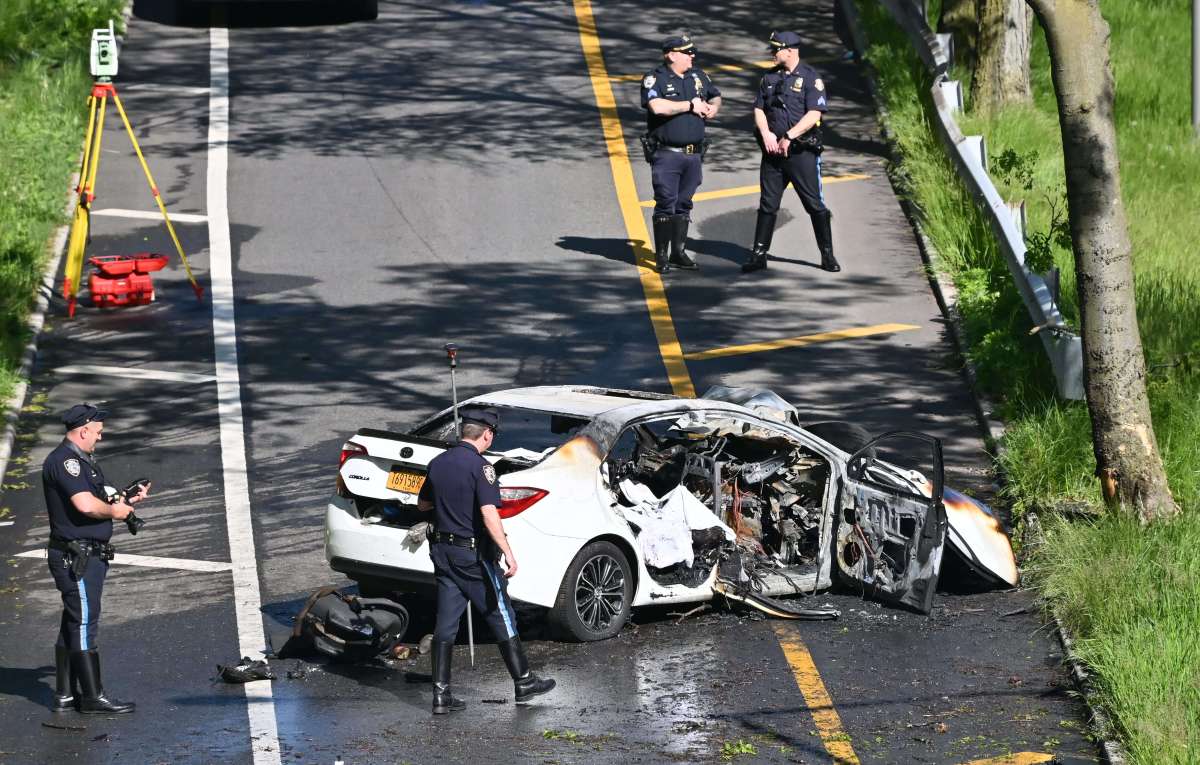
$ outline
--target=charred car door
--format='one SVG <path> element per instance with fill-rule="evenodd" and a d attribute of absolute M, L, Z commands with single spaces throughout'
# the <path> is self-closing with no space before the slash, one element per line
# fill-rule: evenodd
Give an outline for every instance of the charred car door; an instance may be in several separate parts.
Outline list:
<path fill-rule="evenodd" d="M 865 589 L 867 594 L 882 600 L 904 605 L 926 614 L 930 611 L 939 573 L 947 527 L 946 511 L 943 505 L 943 471 L 941 441 L 925 434 L 899 431 L 883 434 L 854 453 L 846 463 L 846 472 L 838 498 L 835 544 L 836 575 L 841 582 Z M 932 484 L 932 496 L 925 495 L 926 479 Z"/>

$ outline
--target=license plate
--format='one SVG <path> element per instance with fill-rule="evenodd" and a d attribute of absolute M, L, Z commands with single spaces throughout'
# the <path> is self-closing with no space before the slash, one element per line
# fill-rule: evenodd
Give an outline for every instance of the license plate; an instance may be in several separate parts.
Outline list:
<path fill-rule="evenodd" d="M 387 489 L 407 493 L 418 494 L 427 476 L 416 472 L 404 470 L 394 470 L 389 473 L 387 483 Z"/>

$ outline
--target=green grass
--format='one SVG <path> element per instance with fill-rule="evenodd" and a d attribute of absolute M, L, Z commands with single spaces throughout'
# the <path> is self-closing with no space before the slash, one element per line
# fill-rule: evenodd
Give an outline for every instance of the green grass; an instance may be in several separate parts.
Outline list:
<path fill-rule="evenodd" d="M 859 5 L 871 44 L 868 57 L 878 72 L 899 162 L 893 174 L 941 256 L 937 266 L 955 281 L 970 347 L 968 354 L 985 389 L 998 400 L 1007 431 L 1004 442 L 1005 492 L 1018 517 L 1029 508 L 1043 511 L 1049 541 L 1030 555 L 1031 577 L 1077 636 L 1081 655 L 1093 668 L 1104 698 L 1137 763 L 1193 763 L 1200 748 L 1200 510 L 1200 296 L 1200 262 L 1193 256 L 1200 226 L 1200 141 L 1193 140 L 1190 123 L 1189 5 L 1182 0 L 1152 3 L 1136 0 L 1100 0 L 1112 30 L 1111 50 L 1117 85 L 1116 113 L 1122 188 L 1133 246 L 1139 323 L 1150 373 L 1148 386 L 1156 434 L 1174 496 L 1185 512 L 1177 522 L 1148 528 L 1102 513 L 1087 408 L 1054 398 L 1051 372 L 1039 343 L 1026 335 L 1030 324 L 986 226 L 956 178 L 931 127 L 930 80 L 903 35 L 879 6 L 865 0 Z M 1065 216 L 1062 152 L 1047 49 L 1039 29 L 1032 54 L 1034 106 L 1009 109 L 986 120 L 968 112 L 959 119 L 965 133 L 986 135 L 993 177 L 1006 200 L 1025 199 L 1030 232 L 1049 241 L 1045 256 L 1062 270 L 1062 308 L 1069 323 L 1079 324 L 1072 253 L 1049 237 L 1055 207 Z M 1060 507 L 1091 508 L 1098 520 L 1071 524 L 1052 513 Z"/>
<path fill-rule="evenodd" d="M 0 5 L 0 177 L 5 181 L 0 186 L 0 400 L 6 399 L 16 382 L 21 353 L 27 340 L 26 322 L 48 253 L 49 238 L 55 227 L 63 223 L 69 177 L 82 146 L 87 93 L 90 86 L 86 60 L 92 27 L 106 26 L 108 18 L 119 18 L 124 0 L 5 0 Z"/>

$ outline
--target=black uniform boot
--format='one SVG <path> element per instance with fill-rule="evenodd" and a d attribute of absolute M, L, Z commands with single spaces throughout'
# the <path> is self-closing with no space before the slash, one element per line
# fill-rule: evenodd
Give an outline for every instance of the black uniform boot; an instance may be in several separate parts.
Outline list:
<path fill-rule="evenodd" d="M 660 274 L 669 271 L 669 253 L 671 245 L 673 230 L 673 218 L 669 216 L 655 216 L 653 220 L 653 231 L 655 243 L 655 271 Z"/>
<path fill-rule="evenodd" d="M 76 709 L 76 701 L 75 688 L 78 684 L 73 681 L 73 674 L 71 670 L 70 651 L 66 646 L 55 645 L 56 671 L 56 690 L 52 701 L 51 710 L 56 713 L 70 711 Z"/>
<path fill-rule="evenodd" d="M 81 695 L 79 702 L 79 712 L 86 714 L 115 714 L 130 713 L 134 711 L 135 704 L 121 701 L 107 697 L 103 690 L 98 652 L 93 649 L 89 650 L 71 652 L 70 661 L 73 674 L 78 679 Z"/>
<path fill-rule="evenodd" d="M 767 268 L 767 257 L 776 221 L 776 214 L 767 214 L 760 211 L 757 216 L 753 248 L 749 259 L 742 265 L 741 270 L 747 273 Z"/>
<path fill-rule="evenodd" d="M 841 268 L 833 253 L 831 223 L 832 213 L 828 210 L 811 216 L 814 232 L 821 255 L 821 267 L 825 270 L 831 272 L 839 272 Z"/>
<path fill-rule="evenodd" d="M 670 264 L 685 270 L 698 270 L 698 266 L 685 251 L 686 241 L 690 221 L 688 214 L 679 214 L 672 217 L 672 228 Z"/>
<path fill-rule="evenodd" d="M 433 684 L 433 692 L 432 713 L 436 715 L 465 709 L 467 703 L 453 696 L 450 689 L 451 667 L 453 648 L 453 642 L 435 640 L 432 644 Z"/>
<path fill-rule="evenodd" d="M 519 638 L 515 637 L 508 640 L 498 642 L 498 647 L 511 676 L 514 680 L 515 698 L 515 703 L 520 704 L 528 703 L 533 697 L 548 692 L 554 688 L 556 684 L 553 679 L 541 678 L 529 669 L 525 651 Z"/>

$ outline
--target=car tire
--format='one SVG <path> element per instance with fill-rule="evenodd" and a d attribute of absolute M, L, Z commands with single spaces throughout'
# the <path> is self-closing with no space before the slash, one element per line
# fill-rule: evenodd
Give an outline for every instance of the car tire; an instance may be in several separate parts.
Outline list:
<path fill-rule="evenodd" d="M 581 642 L 588 642 L 606 639 L 617 634 L 629 618 L 633 595 L 633 580 L 631 566 L 625 554 L 613 543 L 601 540 L 586 545 L 576 556 L 568 568 L 549 616 L 550 622 L 563 637 Z"/>

